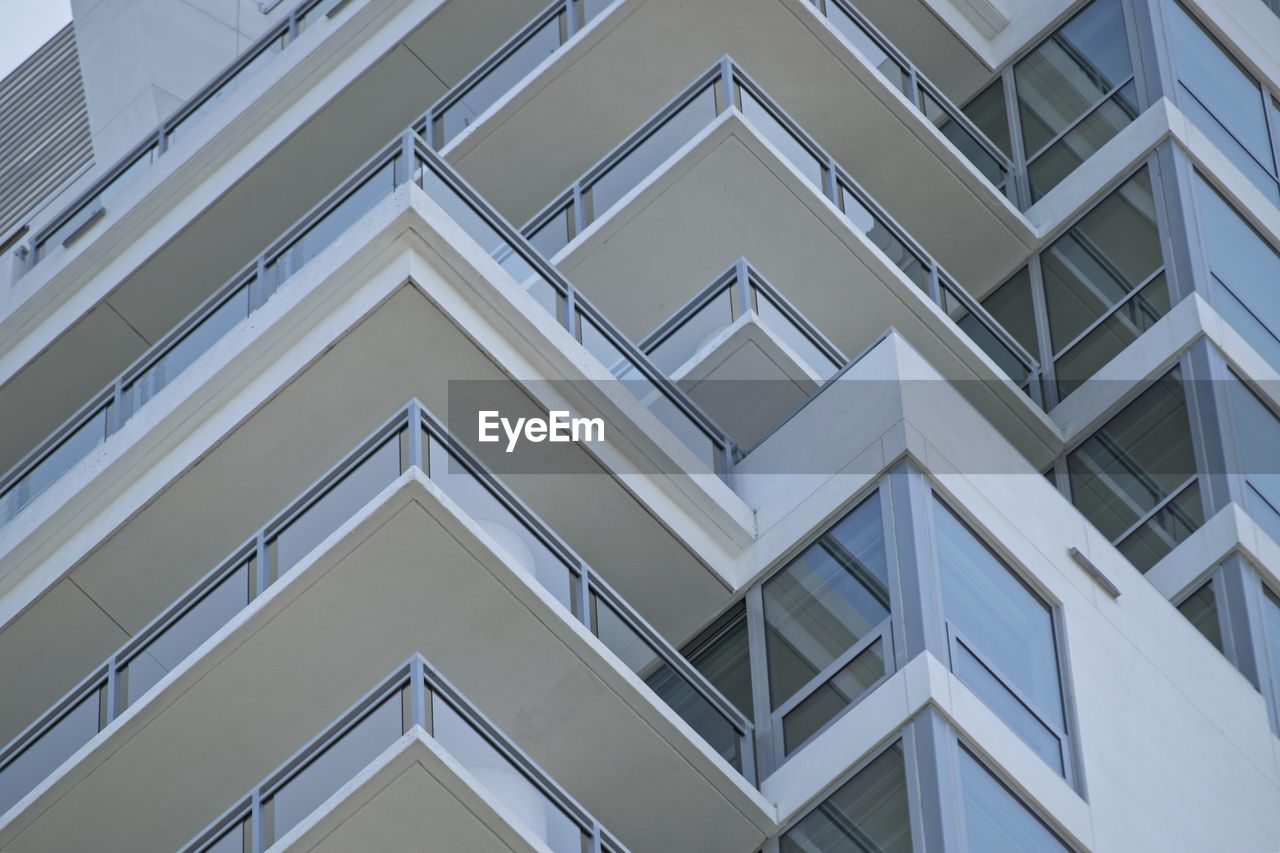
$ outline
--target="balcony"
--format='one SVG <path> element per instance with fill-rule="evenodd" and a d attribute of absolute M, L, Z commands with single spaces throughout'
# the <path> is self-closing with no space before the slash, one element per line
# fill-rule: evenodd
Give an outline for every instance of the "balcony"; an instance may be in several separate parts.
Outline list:
<path fill-rule="evenodd" d="M 340 4 L 307 0 L 123 160 L 73 200 L 50 206 L 49 219 L 28 223 L 36 244 L 28 245 L 28 270 L 13 283 L 0 313 L 0 337 L 9 342 L 0 354 L 0 407 L 10 414 L 0 440 L 0 468 L 8 468 L 101 387 L 158 341 L 239 269 L 272 236 L 305 214 L 386 140 L 409 124 L 534 14 L 543 1 L 493 2 L 354 0 Z"/>
<path fill-rule="evenodd" d="M 496 843 L 509 850 L 531 850 L 543 845 L 556 853 L 579 853 L 587 849 L 619 853 L 625 849 L 422 657 L 416 654 L 183 849 L 192 853 L 246 851 L 318 841 L 327 849 L 402 849 L 427 839 L 445 849 L 488 849 Z"/>
<path fill-rule="evenodd" d="M 1036 241 L 1033 229 L 1003 194 L 1011 188 L 996 148 L 861 17 L 850 10 L 837 20 L 803 0 L 686 4 L 668 0 L 625 0 L 614 4 L 442 149 L 445 156 L 513 221 L 525 220 L 654 112 L 715 55 L 728 52 L 751 69 L 759 83 L 953 271 L 967 282 L 993 282 L 1012 270 Z M 803 65 L 790 61 L 793 56 L 807 56 Z"/>
<path fill-rule="evenodd" d="M 432 648 L 436 662 L 468 694 L 493 711 L 496 723 L 528 746 L 534 759 L 630 842 L 641 849 L 668 848 L 684 838 L 725 850 L 760 841 L 772 821 L 771 808 L 755 794 L 752 726 L 536 515 L 415 401 L 376 430 L 348 456 L 244 542 L 4 750 L 0 779 L 8 812 L 0 843 L 34 849 L 136 849 L 139 844 L 174 845 L 211 817 L 211 804 L 232 801 L 249 776 L 261 776 L 299 744 L 298 734 L 336 715 L 342 691 L 409 645 Z M 662 822 L 652 822 L 653 803 L 622 795 L 639 773 L 662 781 Z M 145 813 L 155 818 L 117 828 L 106 842 L 89 814 Z M 175 786 L 170 771 L 201 760 L 199 786 Z M 345 624 L 378 624 L 378 632 L 332 631 L 335 617 Z M 472 630 L 477 621 L 502 628 L 481 639 Z"/>

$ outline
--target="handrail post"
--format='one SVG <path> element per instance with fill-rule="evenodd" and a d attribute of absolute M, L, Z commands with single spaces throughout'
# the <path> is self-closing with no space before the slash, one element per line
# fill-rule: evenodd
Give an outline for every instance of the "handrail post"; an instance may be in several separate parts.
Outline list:
<path fill-rule="evenodd" d="M 397 189 L 402 185 L 409 182 L 412 178 L 414 171 L 413 166 L 416 159 L 416 149 L 413 130 L 409 128 L 400 134 L 400 149 L 395 161 L 393 181 Z"/>
<path fill-rule="evenodd" d="M 735 271 L 738 306 L 738 312 L 732 319 L 736 319 L 752 309 L 749 275 L 749 271 L 745 257 L 740 257 L 735 264 Z"/>
<path fill-rule="evenodd" d="M 409 669 L 410 685 L 410 726 L 417 726 L 428 732 L 426 717 L 426 684 L 423 658 L 416 653 L 411 660 Z"/>
<path fill-rule="evenodd" d="M 734 107 L 733 65 L 730 57 L 726 55 L 720 59 L 720 71 L 723 103 L 716 115 Z"/>
<path fill-rule="evenodd" d="M 586 562 L 581 562 L 575 599 L 575 603 L 579 620 L 590 632 L 595 633 L 591 623 L 590 602 L 590 583 L 589 576 L 590 570 Z"/>
<path fill-rule="evenodd" d="M 930 299 L 940 308 L 946 313 L 946 309 L 941 296 L 941 289 L 938 268 L 936 261 L 930 263 L 929 270 L 928 285 L 928 294 Z"/>
<path fill-rule="evenodd" d="M 427 462 L 425 457 L 426 451 L 423 445 L 423 419 L 421 405 L 415 400 L 408 407 L 407 443 L 408 451 L 408 458 L 406 462 L 406 469 L 410 467 L 417 467 L 425 476 L 429 476 Z"/>

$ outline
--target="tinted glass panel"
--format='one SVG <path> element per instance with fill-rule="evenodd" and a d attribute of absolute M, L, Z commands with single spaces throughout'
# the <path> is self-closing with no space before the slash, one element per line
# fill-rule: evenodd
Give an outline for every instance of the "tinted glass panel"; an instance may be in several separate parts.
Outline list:
<path fill-rule="evenodd" d="M 713 120 L 716 115 L 714 86 L 709 86 L 676 112 L 634 149 L 593 182 L 590 188 L 592 218 L 598 218 L 625 195 L 639 184 L 660 165 Z"/>
<path fill-rule="evenodd" d="M 998 780 L 963 747 L 960 751 L 960 779 L 963 790 L 963 810 L 968 849 L 985 853 L 1070 853 L 1068 848 Z"/>
<path fill-rule="evenodd" d="M 4 515 L 0 517 L 0 521 L 6 521 L 14 516 L 105 440 L 110 402 L 88 417 L 86 421 L 75 429 L 25 475 L 14 483 L 4 497 Z"/>
<path fill-rule="evenodd" d="M 726 288 L 695 311 L 684 323 L 660 342 L 648 350 L 650 361 L 665 375 L 670 376 L 674 373 L 733 322 L 731 288 Z"/>
<path fill-rule="evenodd" d="M 835 0 L 830 0 L 825 5 L 828 18 L 836 30 L 840 32 L 890 83 L 905 95 L 910 96 L 909 74 L 897 60 L 890 56 L 858 21 L 843 9 L 840 3 Z"/>
<path fill-rule="evenodd" d="M 997 77 L 990 85 L 971 100 L 962 110 L 968 117 L 1008 158 L 1012 155 L 1007 112 L 1002 78 Z"/>
<path fill-rule="evenodd" d="M 1212 294 L 1215 306 L 1249 342 L 1274 365 L 1280 366 L 1280 292 L 1280 255 L 1197 173 L 1195 184 L 1196 201 L 1199 209 L 1199 222 L 1215 284 Z"/>
<path fill-rule="evenodd" d="M 1255 519 L 1275 540 L 1280 541 L 1280 442 L 1280 422 L 1272 411 L 1241 381 L 1234 376 L 1228 386 L 1228 392 L 1236 434 L 1236 444 L 1240 458 L 1241 471 L 1251 488 L 1246 494 L 1246 508 Z"/>
<path fill-rule="evenodd" d="M 1160 273 L 1075 343 L 1055 361 L 1056 374 L 1060 397 L 1065 398 L 1168 312 L 1170 307 L 1169 290 L 1164 274 Z"/>
<path fill-rule="evenodd" d="M 468 90 L 465 96 L 449 107 L 438 119 L 438 147 L 442 147 L 468 126 L 484 111 L 496 102 L 548 56 L 555 52 L 560 45 L 561 19 L 557 16 L 546 23 Z"/>
<path fill-rule="evenodd" d="M 938 557 L 946 619 L 1001 680 L 1005 680 L 1060 732 L 1065 726 L 1053 617 L 1050 608 L 1002 563 L 948 508 L 935 499 L 934 512 Z"/>
<path fill-rule="evenodd" d="M 1192 482 L 1172 500 L 1162 507 L 1141 525 L 1117 544 L 1117 548 L 1141 571 L 1145 572 L 1200 526 L 1204 522 L 1203 509 L 1197 482 Z"/>
<path fill-rule="evenodd" d="M 132 409 L 137 410 L 218 341 L 249 313 L 249 285 L 246 284 L 189 331 L 150 367 L 136 378 L 126 391 L 132 398 Z"/>
<path fill-rule="evenodd" d="M 1187 410 L 1179 369 L 1175 368 L 1155 383 L 1068 456 L 1067 462 L 1072 500 L 1085 516 L 1105 535 L 1113 541 L 1185 483 L 1196 471 Z"/>
<path fill-rule="evenodd" d="M 739 607 L 738 615 L 712 638 L 685 652 L 687 658 L 707 679 L 749 719 L 753 719 L 752 684 L 745 612 Z"/>
<path fill-rule="evenodd" d="M 780 848 L 785 853 L 867 853 L 872 850 L 887 853 L 911 853 L 912 845 L 906 774 L 902 746 L 895 744 L 874 759 L 781 837 Z"/>
<path fill-rule="evenodd" d="M 745 89 L 741 89 L 741 108 L 744 115 L 782 155 L 814 185 L 820 192 L 824 191 L 824 179 L 825 169 L 816 157 L 767 109 Z"/>
<path fill-rule="evenodd" d="M 1132 71 L 1125 23 L 1120 0 L 1095 0 L 1016 65 L 1014 72 L 1025 150 L 1029 158 L 1077 118 L 1086 112 L 1112 89 L 1129 77 Z"/>
<path fill-rule="evenodd" d="M 1025 267 L 982 299 L 982 305 L 993 318 L 1011 334 L 1026 351 L 1034 356 L 1038 351 L 1035 323 L 1030 285 L 1030 272 Z"/>
<path fill-rule="evenodd" d="M 952 665 L 956 673 L 975 694 L 994 711 L 1057 773 L 1064 776 L 1061 741 L 1009 688 L 960 642 L 953 647 Z"/>
<path fill-rule="evenodd" d="M 763 586 L 763 599 L 771 704 L 776 709 L 845 651 L 875 630 L 889 615 L 888 577 L 883 537 L 883 527 L 878 496 L 865 501 Z"/>
<path fill-rule="evenodd" d="M 1033 202 L 1047 193 L 1138 116 L 1136 86 L 1131 81 L 1114 95 L 1095 108 L 1088 116 L 1041 153 L 1028 165 L 1028 178 Z"/>
<path fill-rule="evenodd" d="M 1223 648 L 1222 637 L 1215 592 L 1213 584 L 1211 580 L 1189 596 L 1178 606 L 1178 610 L 1191 622 L 1194 627 L 1221 652 Z"/>
<path fill-rule="evenodd" d="M 100 715 L 100 690 L 93 690 L 76 704 L 38 738 L 0 771 L 0 815 L 33 789 L 68 758 L 97 734 Z"/>
<path fill-rule="evenodd" d="M 1042 255 L 1045 294 L 1053 350 L 1059 351 L 1076 339 L 1089 325 L 1151 276 L 1163 263 L 1150 178 L 1144 168 L 1118 188 L 1086 215 Z"/>
<path fill-rule="evenodd" d="M 852 190 L 840 184 L 840 207 L 855 228 L 862 232 L 869 240 L 889 257 L 890 261 L 900 268 L 909 280 L 922 290 L 926 290 L 929 273 L 924 261 L 892 232 L 881 219 L 863 204 Z"/>
<path fill-rule="evenodd" d="M 1267 647 L 1267 655 L 1270 666 L 1273 690 L 1280 691 L 1280 598 L 1268 587 L 1264 586 L 1263 611 L 1264 630 Z M 1280 701 L 1280 695 L 1276 695 L 1272 701 Z"/>
<path fill-rule="evenodd" d="M 570 215 L 572 208 L 568 207 L 553 215 L 529 237 L 529 241 L 533 247 L 548 259 L 552 258 L 570 242 Z"/>
<path fill-rule="evenodd" d="M 234 570 L 172 624 L 147 644 L 142 652 L 130 661 L 127 668 L 127 703 L 132 704 L 149 688 L 225 624 L 249 602 L 249 568 L 247 562 Z"/>
<path fill-rule="evenodd" d="M 953 118 L 953 113 L 927 91 L 922 88 L 920 92 L 921 107 L 924 114 L 957 149 L 985 177 L 997 186 L 1002 185 L 1007 173 L 1005 166 L 984 147 L 966 125 Z"/>
<path fill-rule="evenodd" d="M 481 734 L 437 694 L 431 693 L 432 735 L 477 781 L 512 812 L 522 825 L 557 853 L 582 853 L 582 834 L 576 824 Z"/>
<path fill-rule="evenodd" d="M 272 798 L 274 813 L 274 837 L 280 839 L 375 759 L 402 734 L 401 700 L 398 692 L 383 701 L 279 788 Z"/>
<path fill-rule="evenodd" d="M 275 551 L 274 573 L 277 577 L 287 571 L 324 539 L 350 518 L 400 474 L 399 439 L 394 437 L 383 443 L 279 533 L 274 541 Z"/>
<path fill-rule="evenodd" d="M 834 676 L 807 696 L 783 717 L 784 750 L 788 755 L 877 684 L 887 673 L 883 641 L 878 639 L 838 671 Z"/>
<path fill-rule="evenodd" d="M 429 476 L 464 512 L 491 536 L 520 569 L 532 575 L 538 583 L 566 607 L 572 609 L 572 577 L 569 567 L 525 524 L 438 441 L 433 438 L 428 443 Z"/>
<path fill-rule="evenodd" d="M 795 322 L 762 291 L 756 291 L 756 310 L 762 321 L 772 333 L 779 338 L 811 369 L 823 380 L 829 378 L 839 366 L 802 331 Z"/>

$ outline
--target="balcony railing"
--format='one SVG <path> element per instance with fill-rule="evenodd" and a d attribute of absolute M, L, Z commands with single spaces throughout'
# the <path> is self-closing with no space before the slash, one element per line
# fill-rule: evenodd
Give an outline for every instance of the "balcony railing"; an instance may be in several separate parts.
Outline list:
<path fill-rule="evenodd" d="M 185 853 L 261 853 L 298 826 L 402 736 L 420 729 L 475 777 L 476 782 L 523 821 L 522 827 L 543 842 L 553 853 L 621 853 L 626 849 L 470 702 L 446 681 L 422 656 L 417 653 L 183 848 Z M 432 847 L 429 838 L 422 838 L 423 847 Z"/>
<path fill-rule="evenodd" d="M 121 159 L 30 238 L 18 251 L 29 269 L 45 258 L 51 249 L 71 243 L 102 215 L 113 198 L 145 171 L 166 152 L 174 140 L 184 135 L 225 96 L 236 90 L 294 41 L 319 16 L 335 5 L 340 0 L 302 0 L 291 12 L 266 32 Z"/>
<path fill-rule="evenodd" d="M 867 59 L 894 88 L 898 89 L 911 104 L 949 140 L 966 159 L 1003 195 L 1016 205 L 1018 198 L 1014 167 L 1006 156 L 971 120 L 931 83 L 905 55 L 847 0 L 808 0 L 818 12 Z"/>
<path fill-rule="evenodd" d="M 369 436 L 352 453 L 246 541 L 0 752 L 0 814 L 6 811 L 115 719 L 392 482 L 411 468 L 419 470 L 473 518 L 489 520 L 480 526 L 524 544 L 524 569 L 610 650 L 750 782 L 755 780 L 752 724 L 471 453 L 415 400 Z"/>
<path fill-rule="evenodd" d="M 703 344 L 748 313 L 753 313 L 799 357 L 804 364 L 816 372 L 820 380 L 826 380 L 845 363 L 846 357 L 834 344 L 757 271 L 751 268 L 745 259 L 741 259 L 710 283 L 637 344 L 660 370 L 669 376 L 695 356 Z"/>
<path fill-rule="evenodd" d="M 653 173 L 660 165 L 727 111 L 733 110 L 765 137 L 806 180 L 844 213 L 847 221 L 885 254 L 913 284 L 938 305 L 1034 402 L 1041 403 L 1038 361 L 893 220 L 849 174 L 763 92 L 730 57 L 724 57 L 538 213 L 522 228 L 530 243 L 552 258 Z"/>
<path fill-rule="evenodd" d="M 605 364 L 626 364 L 626 386 L 715 472 L 727 477 L 732 453 L 730 438 L 708 418 L 565 279 L 535 251 L 410 130 L 384 148 L 231 279 L 11 469 L 0 480 L 0 526 L 9 521 L 122 426 L 153 397 L 250 314 L 262 306 L 275 290 L 377 203 L 410 179 L 419 185 L 512 274 L 548 311 Z"/>

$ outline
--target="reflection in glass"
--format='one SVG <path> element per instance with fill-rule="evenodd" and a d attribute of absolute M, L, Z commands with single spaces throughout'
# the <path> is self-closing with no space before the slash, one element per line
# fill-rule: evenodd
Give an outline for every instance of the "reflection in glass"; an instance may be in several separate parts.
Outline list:
<path fill-rule="evenodd" d="M 1176 607 L 1205 638 L 1219 650 L 1223 651 L 1223 642 L 1213 581 L 1209 580 Z"/>
<path fill-rule="evenodd" d="M 1267 649 L 1267 658 L 1269 662 L 1273 694 L 1273 701 L 1280 702 L 1280 595 L 1264 584 L 1263 589 L 1263 628 Z"/>
<path fill-rule="evenodd" d="M 777 708 L 801 689 L 838 656 L 877 629 L 889 616 L 888 576 L 879 499 L 876 495 L 862 503 L 762 587 L 771 707 Z"/>
<path fill-rule="evenodd" d="M 808 367 L 822 380 L 828 379 L 840 365 L 813 341 L 767 293 L 757 290 L 755 309 L 764 325 L 787 345 L 801 360 Z"/>
<path fill-rule="evenodd" d="M 38 738 L 0 770 L 0 815 L 6 811 L 99 732 L 101 689 L 91 691 L 68 710 Z"/>
<path fill-rule="evenodd" d="M 1175 497 L 1157 510 L 1130 534 L 1116 543 L 1117 549 L 1123 554 L 1141 571 L 1145 572 L 1200 526 L 1204 521 L 1203 509 L 1198 482 L 1192 482 Z"/>
<path fill-rule="evenodd" d="M 841 181 L 839 185 L 841 209 L 852 224 L 868 238 L 870 242 L 886 254 L 893 263 L 901 269 L 908 279 L 920 289 L 927 291 L 929 274 L 928 268 L 918 255 L 893 233 L 883 221 L 860 201 L 856 193 Z"/>
<path fill-rule="evenodd" d="M 1241 474 L 1245 477 L 1248 487 L 1245 496 L 1245 509 L 1276 541 L 1280 541 L 1280 421 L 1270 408 L 1238 377 L 1233 374 L 1227 386 L 1227 395 L 1232 414 Z"/>
<path fill-rule="evenodd" d="M 1038 352 L 1035 319 L 1031 291 L 1029 268 L 1024 267 L 982 299 L 981 303 L 990 315 L 1007 330 L 1028 353 L 1034 354 Z"/>
<path fill-rule="evenodd" d="M 782 155 L 789 162 L 807 178 L 819 192 L 825 193 L 824 177 L 826 168 L 773 114 L 746 89 L 739 86 L 742 113 Z"/>
<path fill-rule="evenodd" d="M 713 626 L 706 636 L 700 638 L 681 652 L 747 719 L 753 719 L 752 683 L 745 607 L 740 603 L 721 625 Z"/>
<path fill-rule="evenodd" d="M 963 791 L 964 822 L 969 850 L 985 853 L 1069 853 L 1069 849 L 1011 792 L 997 779 L 966 749 L 960 747 L 960 780 Z"/>
<path fill-rule="evenodd" d="M 784 753 L 790 754 L 844 710 L 858 700 L 887 675 L 886 658 L 882 640 L 877 638 L 871 645 L 857 655 L 826 682 L 803 699 L 783 717 Z"/>
<path fill-rule="evenodd" d="M 913 848 L 911 835 L 908 792 L 902 743 L 895 743 L 875 758 L 782 836 L 779 845 L 782 853 L 909 853 Z"/>
<path fill-rule="evenodd" d="M 910 97 L 910 79 L 907 70 L 895 59 L 886 52 L 880 45 L 852 15 L 848 14 L 838 0 L 829 0 L 825 4 L 826 15 L 836 29 L 896 88 L 905 96 Z"/>
<path fill-rule="evenodd" d="M 1137 117 L 1139 112 L 1135 84 L 1131 81 L 1097 107 L 1087 116 L 1041 153 L 1028 166 L 1028 178 L 1033 203 L 1053 188 Z"/>
<path fill-rule="evenodd" d="M 1012 157 L 1012 150 L 1006 105 L 1003 78 L 998 76 L 995 80 L 966 104 L 962 112 L 1008 157 Z"/>
<path fill-rule="evenodd" d="M 107 427 L 111 404 L 107 403 L 71 432 L 21 478 L 14 482 L 4 494 L 0 524 L 10 520 L 106 439 Z"/>
<path fill-rule="evenodd" d="M 733 322 L 732 289 L 727 287 L 699 307 L 676 329 L 656 344 L 649 347 L 647 353 L 654 366 L 665 375 L 671 376 Z"/>

